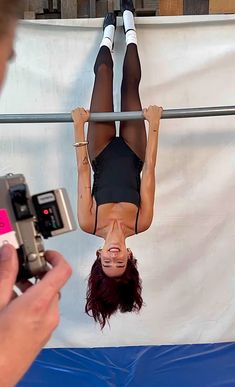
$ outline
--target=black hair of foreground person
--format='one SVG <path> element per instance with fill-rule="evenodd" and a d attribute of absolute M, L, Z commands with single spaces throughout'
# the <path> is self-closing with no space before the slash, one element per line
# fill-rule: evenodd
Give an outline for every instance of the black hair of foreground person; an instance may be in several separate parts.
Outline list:
<path fill-rule="evenodd" d="M 142 281 L 140 278 L 137 268 L 137 261 L 132 255 L 128 261 L 126 269 L 123 275 L 117 278 L 113 277 L 108 277 L 103 271 L 100 258 L 99 259 L 99 254 L 97 251 L 97 258 L 93 264 L 88 281 L 87 296 L 87 300 L 85 308 L 85 312 L 90 316 L 93 317 L 96 322 L 99 322 L 102 330 L 106 323 L 113 314 L 119 310 L 121 313 L 130 312 L 139 312 L 143 304 L 143 300 L 141 296 L 142 288 Z"/>

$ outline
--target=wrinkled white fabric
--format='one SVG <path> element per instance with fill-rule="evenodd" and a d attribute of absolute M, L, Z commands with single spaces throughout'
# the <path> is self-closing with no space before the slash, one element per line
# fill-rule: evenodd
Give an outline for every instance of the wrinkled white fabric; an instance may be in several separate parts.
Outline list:
<path fill-rule="evenodd" d="M 84 312 L 86 281 L 97 248 L 103 245 L 101 239 L 84 233 L 80 230 L 45 242 L 46 247 L 60 250 L 73 265 L 74 275 L 61 294 L 61 323 L 50 342 L 50 347 L 112 346 L 149 344 L 194 343 L 229 341 L 235 340 L 235 116 L 166 120 L 161 121 L 158 156 L 156 172 L 157 182 L 154 221 L 148 232 L 130 238 L 127 242 L 138 260 L 140 273 L 143 279 L 143 296 L 146 305 L 139 314 L 118 314 L 111 319 L 111 329 L 107 328 L 102 332 Z M 234 15 L 224 16 L 196 16 L 149 18 L 136 18 L 139 53 L 142 65 L 142 80 L 140 90 L 143 105 L 156 104 L 169 108 L 234 105 L 235 85 L 235 40 Z M 102 19 L 87 20 L 23 22 L 18 30 L 16 46 L 16 60 L 10 67 L 7 82 L 0 101 L 0 113 L 25 113 L 68 112 L 78 105 L 88 108 L 94 79 L 93 66 L 102 36 Z M 25 175 L 31 191 L 35 193 L 58 187 L 66 187 L 76 215 L 76 165 L 72 124 L 27 124 L 13 125 L 5 124 L 0 127 L 1 132 L 0 153 L 0 173 L 19 172 Z M 122 64 L 125 47 L 125 37 L 119 17 L 114 46 L 115 75 L 114 80 L 115 110 L 119 110 Z"/>

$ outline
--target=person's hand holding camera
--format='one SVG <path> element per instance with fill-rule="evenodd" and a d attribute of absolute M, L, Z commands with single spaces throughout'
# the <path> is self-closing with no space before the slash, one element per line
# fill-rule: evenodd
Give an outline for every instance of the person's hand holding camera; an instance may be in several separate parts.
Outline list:
<path fill-rule="evenodd" d="M 70 277 L 72 272 L 70 267 L 61 254 L 55 251 L 46 251 L 45 257 L 52 267 L 43 277 L 39 282 L 32 286 L 29 281 L 23 282 L 17 286 L 24 292 L 18 298 L 13 291 L 13 286 L 15 283 L 18 270 L 18 261 L 16 250 L 10 245 L 5 245 L 0 250 L 0 340 L 1 344 L 0 359 L 0 387 L 7 387 L 14 386 L 27 370 L 32 362 L 49 339 L 59 322 L 59 306 L 60 290 Z"/>

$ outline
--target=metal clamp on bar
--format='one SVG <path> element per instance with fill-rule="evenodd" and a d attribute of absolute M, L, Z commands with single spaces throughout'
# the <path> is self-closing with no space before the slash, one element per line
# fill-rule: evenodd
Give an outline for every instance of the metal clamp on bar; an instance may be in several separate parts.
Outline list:
<path fill-rule="evenodd" d="M 185 118 L 194 117 L 216 116 L 231 115 L 235 115 L 235 106 L 219 106 L 217 107 L 207 107 L 191 108 L 173 109 L 163 110 L 161 119 Z M 54 123 L 73 122 L 72 117 L 70 113 L 47 113 L 43 114 L 0 114 L 0 124 L 7 123 Z M 128 112 L 110 112 L 90 113 L 89 121 L 101 122 L 110 121 L 118 121 L 135 120 L 144 119 L 143 111 L 132 111 Z"/>

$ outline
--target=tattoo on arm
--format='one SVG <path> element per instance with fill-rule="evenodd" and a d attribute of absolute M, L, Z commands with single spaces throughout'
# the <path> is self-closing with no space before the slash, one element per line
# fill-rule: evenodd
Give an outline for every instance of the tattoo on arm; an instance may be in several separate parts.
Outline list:
<path fill-rule="evenodd" d="M 82 165 L 85 165 L 89 163 L 88 160 L 87 156 L 85 156 L 82 163 L 84 164 Z"/>
<path fill-rule="evenodd" d="M 85 189 L 87 189 L 91 190 L 91 186 L 84 186 Z M 81 193 L 79 197 L 80 197 L 81 200 L 83 198 L 83 194 Z"/>

